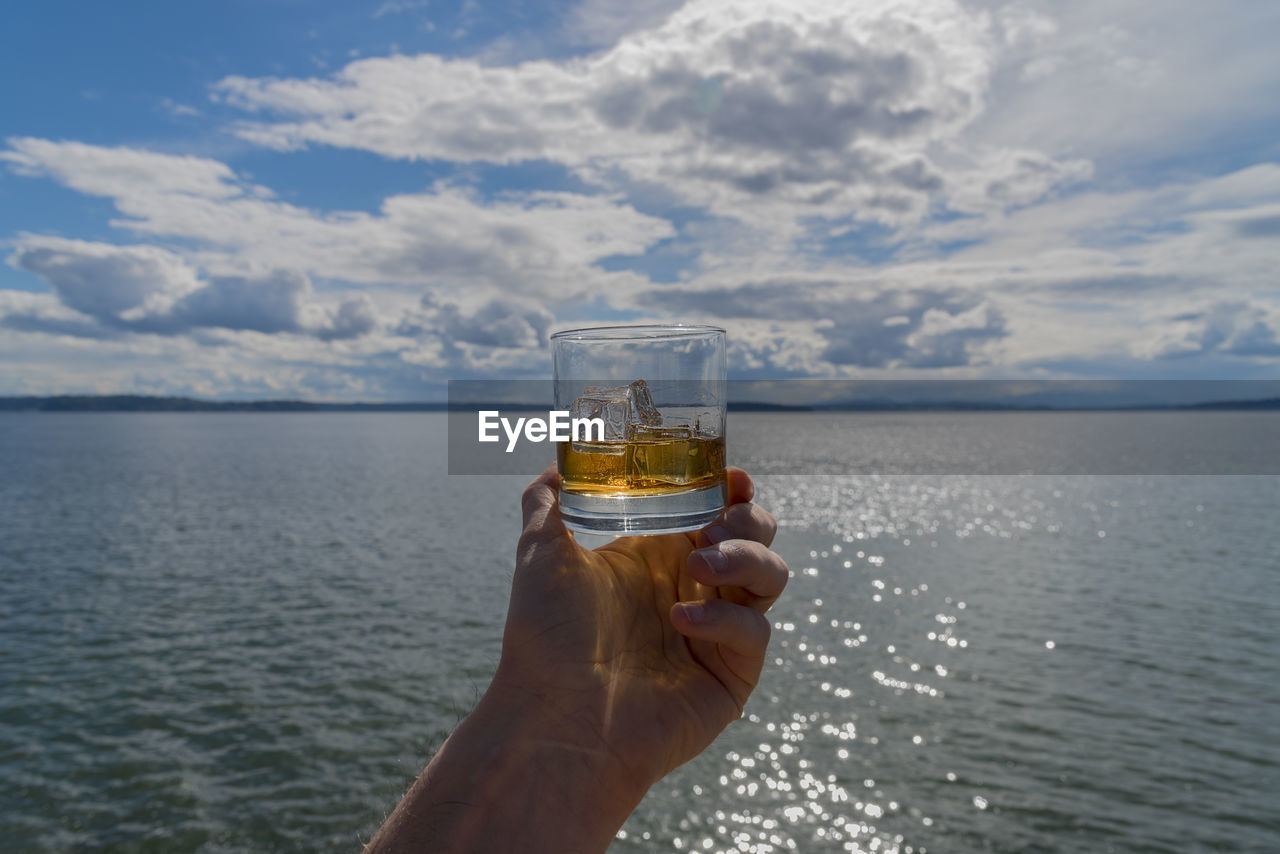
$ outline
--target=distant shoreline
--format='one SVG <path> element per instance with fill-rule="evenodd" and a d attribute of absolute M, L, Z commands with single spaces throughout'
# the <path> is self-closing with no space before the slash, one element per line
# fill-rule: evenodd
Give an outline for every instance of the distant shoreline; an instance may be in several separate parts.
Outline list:
<path fill-rule="evenodd" d="M 213 401 L 194 398 L 133 395 L 0 396 L 0 412 L 48 413 L 53 412 L 242 412 L 278 413 L 349 412 L 447 412 L 452 410 L 449 402 L 365 402 L 341 403 L 294 400 Z M 1067 405 L 1023 405 L 999 401 L 968 401 L 948 400 L 908 402 L 881 399 L 805 405 L 792 405 L 747 401 L 729 403 L 728 410 L 739 412 L 1091 412 L 1184 411 L 1280 411 L 1280 398 L 1213 401 L 1190 404 L 1146 404 L 1099 406 Z M 482 407 L 519 411 L 545 410 L 546 406 L 509 402 L 453 404 L 452 411 L 474 411 Z"/>

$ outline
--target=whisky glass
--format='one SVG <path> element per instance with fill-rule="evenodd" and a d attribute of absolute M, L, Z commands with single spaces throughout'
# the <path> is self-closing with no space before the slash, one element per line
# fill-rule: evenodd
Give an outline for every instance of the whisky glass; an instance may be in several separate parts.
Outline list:
<path fill-rule="evenodd" d="M 566 330 L 552 335 L 555 406 L 575 418 L 593 422 L 595 430 L 582 432 L 570 441 L 558 443 L 561 515 L 567 527 L 578 532 L 612 535 L 655 534 L 697 530 L 717 517 L 725 507 L 725 446 L 726 378 L 725 331 L 717 327 L 684 325 L 637 325 Z"/>

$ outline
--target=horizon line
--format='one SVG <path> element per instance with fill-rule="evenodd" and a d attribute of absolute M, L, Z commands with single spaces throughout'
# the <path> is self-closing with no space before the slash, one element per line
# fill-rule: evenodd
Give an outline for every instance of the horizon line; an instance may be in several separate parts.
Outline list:
<path fill-rule="evenodd" d="M 315 401 L 293 398 L 272 398 L 233 400 L 213 400 L 179 395 L 103 394 L 61 394 L 57 395 L 0 395 L 1 412 L 341 412 L 377 411 L 396 412 L 464 412 L 490 408 L 517 411 L 547 410 L 547 406 L 521 401 L 484 400 L 470 401 Z M 1176 411 L 1261 411 L 1280 410 L 1280 396 L 1272 397 L 1211 400 L 1188 403 L 1121 402 L 1106 404 L 1019 402 L 1015 399 L 988 399 L 968 401 L 954 398 L 943 398 L 906 401 L 880 398 L 784 403 L 746 399 L 728 401 L 729 411 L 760 412 L 920 411 L 1037 412 Z"/>

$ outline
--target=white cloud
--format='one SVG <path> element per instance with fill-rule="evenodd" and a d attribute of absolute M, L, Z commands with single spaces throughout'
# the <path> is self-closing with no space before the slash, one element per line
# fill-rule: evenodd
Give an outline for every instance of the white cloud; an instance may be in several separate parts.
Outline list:
<path fill-rule="evenodd" d="M 195 117 L 203 115 L 200 110 L 187 104 L 177 102 L 169 98 L 165 98 L 161 100 L 160 105 L 169 115 L 176 119 Z"/>
<path fill-rule="evenodd" d="M 384 201 L 379 216 L 358 212 L 321 213 L 278 201 L 267 188 L 242 181 L 226 164 L 203 158 L 173 156 L 126 148 L 109 148 L 32 139 L 10 139 L 11 150 L 0 154 L 28 175 L 45 174 L 80 192 L 111 198 L 123 217 L 112 224 L 154 237 L 195 239 L 205 248 L 198 256 L 200 263 L 223 275 L 285 268 L 358 283 L 391 283 L 419 287 L 505 287 L 514 291 L 566 298 L 628 280 L 591 266 L 604 257 L 639 253 L 674 232 L 666 221 L 640 213 L 616 197 L 546 192 L 517 193 L 488 203 L 463 187 L 439 185 L 429 192 L 391 196 Z"/>
<path fill-rule="evenodd" d="M 7 259 L 10 266 L 33 273 L 47 281 L 67 307 L 100 320 L 128 321 L 147 314 L 167 311 L 175 300 L 198 287 L 195 274 L 177 254 L 152 246 L 118 246 L 54 238 L 29 236 L 23 239 L 18 250 Z"/>
<path fill-rule="evenodd" d="M 1258 166 L 1237 174 L 1148 190 L 1085 193 L 1022 208 L 923 227 L 914 232 L 917 260 L 861 268 L 766 248 L 729 257 L 676 285 L 653 284 L 634 274 L 614 274 L 627 286 L 599 292 L 610 306 L 652 319 L 714 320 L 730 326 L 735 366 L 748 375 L 880 376 L 923 370 L 980 375 L 1022 375 L 1043 365 L 1090 358 L 1159 360 L 1180 352 L 1241 364 L 1274 362 L 1280 300 L 1274 289 L 1274 237 L 1280 211 L 1280 167 Z M 360 377 L 366 388 L 414 370 L 437 376 L 542 374 L 549 368 L 546 332 L 578 300 L 575 287 L 522 294 L 502 276 L 459 290 L 397 284 L 315 293 L 302 271 L 200 271 L 207 257 L 226 264 L 234 245 L 196 251 L 110 245 L 28 236 L 21 238 L 9 263 L 48 280 L 55 294 L 0 304 L 0 324 L 12 333 L 43 334 L 86 341 L 152 335 L 198 335 L 292 372 L 305 364 Z M 973 242 L 971 248 L 940 254 L 929 247 L 960 240 Z M 373 252 L 354 237 L 348 253 Z"/>
<path fill-rule="evenodd" d="M 1218 177 L 1185 158 L 1176 179 L 1149 170 L 1149 160 L 1211 151 L 1214 135 L 1249 137 L 1280 117 L 1270 92 L 1280 86 L 1270 47 L 1280 11 L 1227 3 L 1219 12 L 1188 3 L 899 0 L 650 0 L 630 5 L 584 0 L 564 24 L 593 55 L 502 64 L 493 50 L 477 59 L 395 56 L 355 61 L 328 78 L 226 78 L 214 87 L 216 98 L 245 111 L 240 137 L 285 152 L 314 144 L 359 149 L 393 158 L 500 164 L 550 160 L 589 183 L 596 194 L 532 191 L 483 196 L 459 179 L 390 195 L 372 213 L 318 210 L 284 202 L 268 187 L 213 159 L 30 138 L 12 138 L 0 157 L 15 174 L 48 177 L 78 192 L 111 200 L 130 246 L 22 234 L 11 240 L 10 264 L 49 283 L 48 295 L 0 291 L 0 363 L 25 366 L 61 352 L 92 387 L 407 398 L 432 377 L 546 374 L 548 329 L 592 315 L 719 321 L 731 329 L 731 365 L 746 376 L 1033 375 L 1123 364 L 1125 370 L 1268 370 L 1280 362 L 1280 294 L 1275 287 L 1275 238 L 1280 235 L 1280 165 L 1262 161 Z M 673 284 L 606 269 L 615 255 L 678 260 Z M 0 384 L 13 389 L 28 380 L 14 367 L 0 368 Z M 651 212 L 683 205 L 680 228 Z"/>
<path fill-rule="evenodd" d="M 1199 310 L 1188 312 L 1169 318 L 1147 337 L 1135 343 L 1134 354 L 1144 358 L 1178 358 L 1217 353 L 1239 356 L 1280 357 L 1280 311 L 1242 302 L 1217 302 L 1206 305 Z"/>
<path fill-rule="evenodd" d="M 984 110 L 989 78 L 1000 48 L 986 15 L 972 13 L 952 0 L 855 2 L 824 0 L 696 0 L 673 12 L 660 26 L 632 33 L 601 54 L 563 61 L 534 61 L 502 67 L 429 55 L 370 59 L 352 63 L 328 80 L 225 78 L 215 89 L 220 98 L 247 111 L 281 117 L 245 122 L 237 131 L 247 140 L 285 150 L 313 143 L 358 148 L 397 158 L 503 163 L 542 159 L 562 163 L 587 179 L 610 185 L 613 175 L 660 186 L 689 203 L 769 229 L 793 230 L 804 217 L 850 218 L 895 224 L 918 220 L 934 207 L 955 202 L 970 210 L 987 187 L 985 206 L 1019 205 L 1088 174 L 1088 165 L 1077 160 L 1060 163 L 1036 150 L 1008 151 L 990 143 L 975 153 L 960 145 L 962 133 Z M 936 161 L 941 146 L 950 149 L 948 168 Z"/>
<path fill-rule="evenodd" d="M 991 10 L 1009 42 L 993 72 L 988 109 L 973 129 L 975 139 L 994 144 L 1036 149 L 1056 157 L 1085 155 L 1126 179 L 1158 158 L 1200 154 L 1238 139 L 1265 133 L 1280 117 L 1280 104 L 1273 95 L 1280 87 L 1280 65 L 1273 60 L 1275 36 L 1280 29 L 1280 6 L 1248 0 L 1229 0 L 1211 5 L 1186 0 L 1152 3 L 1141 0 L 1080 0 L 1067 4 L 1036 0 L 974 2 L 977 7 Z"/>
<path fill-rule="evenodd" d="M 567 17 L 566 28 L 570 41 L 577 43 L 598 46 L 610 46 L 623 36 L 638 31 L 648 29 L 660 23 L 683 5 L 685 0 L 585 0 L 572 9 Z"/>
<path fill-rule="evenodd" d="M 262 277 L 224 276 L 211 278 L 205 285 L 189 294 L 177 303 L 169 315 L 157 319 L 162 325 L 172 323 L 178 329 L 197 327 L 214 327 L 235 330 L 246 330 L 267 333 L 301 331 L 300 317 L 304 303 L 311 292 L 311 284 L 305 275 L 292 271 L 279 271 Z"/>
<path fill-rule="evenodd" d="M 373 12 L 372 18 L 378 19 L 388 15 L 393 15 L 427 8 L 430 4 L 428 0 L 386 0 Z"/>
<path fill-rule="evenodd" d="M 378 215 L 342 212 L 322 213 L 279 202 L 267 188 L 251 184 L 217 161 L 32 139 L 13 139 L 3 157 L 26 175 L 46 174 L 82 192 L 110 197 L 123 216 L 112 223 L 151 240 L 178 239 L 167 248 L 151 245 L 120 246 L 30 235 L 17 238 L 8 264 L 46 280 L 59 299 L 36 306 L 9 304 L 0 319 L 6 334 L 51 335 L 82 341 L 196 334 L 224 349 L 232 345 L 271 364 L 326 363 L 338 347 L 345 354 L 363 353 L 385 377 L 434 369 L 462 374 L 487 370 L 531 371 L 545 353 L 545 338 L 552 316 L 546 305 L 640 285 L 644 279 L 630 272 L 609 273 L 593 264 L 612 255 L 637 253 L 674 232 L 666 221 L 639 213 L 615 197 L 545 192 L 510 194 L 488 202 L 463 187 L 440 185 L 428 192 L 388 197 Z M 363 289 L 313 291 L 312 276 Z"/>
<path fill-rule="evenodd" d="M 751 340 L 764 342 L 738 357 L 765 373 L 785 362 L 825 376 L 852 367 L 862 376 L 912 368 L 978 369 L 990 375 L 1021 376 L 1047 365 L 1102 365 L 1109 361 L 1142 376 L 1142 359 L 1153 360 L 1179 347 L 1198 356 L 1213 355 L 1222 374 L 1276 363 L 1269 336 L 1280 306 L 1275 284 L 1275 242 L 1280 226 L 1280 166 L 1266 164 L 1217 178 L 1169 184 L 1155 189 L 1080 193 L 1005 212 L 992 212 L 900 231 L 908 241 L 893 264 L 852 266 L 833 259 L 754 252 L 687 280 L 679 293 L 666 286 L 637 291 L 626 304 L 645 310 L 719 318 L 739 335 L 742 327 L 793 323 L 788 333 L 822 345 L 817 349 L 796 346 L 812 358 L 802 359 L 772 334 L 754 333 Z M 1202 330 L 1222 327 L 1226 320 L 1209 321 L 1210 306 L 1224 302 L 1241 306 L 1221 344 L 1204 346 Z"/>
<path fill-rule="evenodd" d="M 232 170 L 223 163 L 200 157 L 170 155 L 123 147 L 104 147 L 69 141 L 54 141 L 32 138 L 9 138 L 10 150 L 0 152 L 0 160 L 8 161 L 16 172 L 29 176 L 46 175 L 75 190 L 89 195 L 122 198 L 142 192 L 168 196 L 188 196 L 194 199 L 227 199 L 243 195 L 246 189 L 238 184 Z M 265 194 L 265 190 L 253 189 L 254 193 Z"/>
<path fill-rule="evenodd" d="M 279 270 L 256 276 L 198 276 L 197 271 L 177 254 L 154 246 L 120 246 L 52 238 L 26 237 L 8 260 L 11 267 L 33 273 L 49 283 L 58 299 L 56 304 L 46 299 L 9 299 L 0 320 L 7 328 L 86 338 L 118 337 L 126 333 L 172 336 L 200 329 L 305 334 L 331 341 L 354 338 L 372 331 L 377 322 L 371 301 L 364 295 L 348 298 L 331 310 L 315 304 L 311 282 L 302 272 Z"/>
<path fill-rule="evenodd" d="M 455 343 L 478 345 L 489 348 L 537 348 L 545 346 L 549 329 L 555 318 L 543 305 L 528 300 L 492 298 L 473 311 L 468 311 L 453 302 L 441 302 L 428 296 L 422 301 L 434 328 L 446 334 Z"/>
<path fill-rule="evenodd" d="M 365 293 L 341 300 L 337 307 L 329 312 L 327 320 L 320 323 L 317 335 L 324 340 L 334 341 L 357 338 L 373 331 L 378 325 L 378 314 L 373 300 Z"/>
<path fill-rule="evenodd" d="M 969 156 L 972 167 L 958 173 L 954 181 L 950 206 L 953 210 L 969 213 L 999 212 L 1007 208 L 1029 205 L 1043 199 L 1059 188 L 1079 185 L 1093 176 L 1093 166 L 1086 160 L 1055 160 L 1035 151 L 1008 149 L 977 152 Z"/>

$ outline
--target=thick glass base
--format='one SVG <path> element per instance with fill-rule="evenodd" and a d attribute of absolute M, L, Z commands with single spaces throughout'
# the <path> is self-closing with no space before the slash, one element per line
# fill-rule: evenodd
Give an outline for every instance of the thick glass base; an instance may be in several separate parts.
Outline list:
<path fill-rule="evenodd" d="M 566 527 L 575 532 L 619 536 L 675 533 L 698 530 L 713 521 L 724 511 L 725 489 L 723 483 L 702 489 L 652 495 L 616 494 L 584 494 L 560 491 L 560 512 Z"/>

